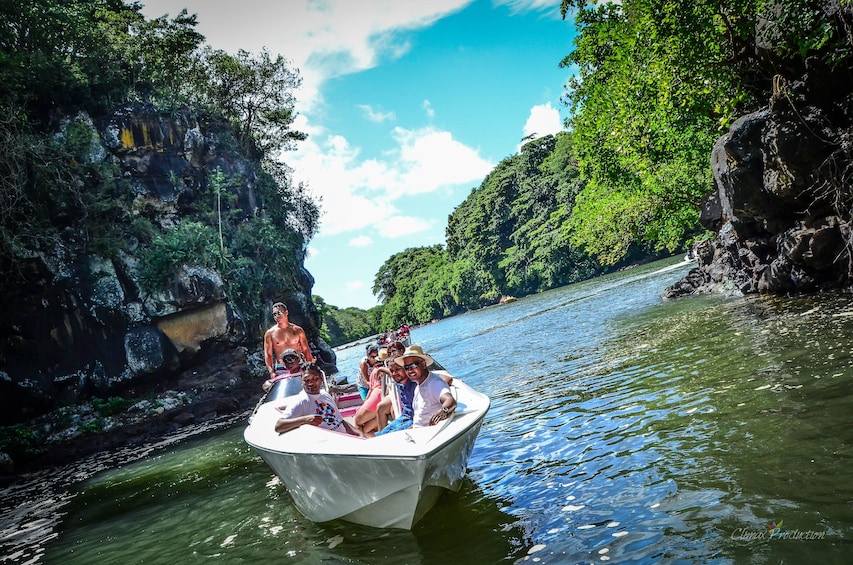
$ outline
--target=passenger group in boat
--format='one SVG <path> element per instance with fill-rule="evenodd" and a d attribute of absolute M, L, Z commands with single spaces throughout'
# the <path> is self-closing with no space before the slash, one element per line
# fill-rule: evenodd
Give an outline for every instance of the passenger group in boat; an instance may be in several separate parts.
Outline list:
<path fill-rule="evenodd" d="M 398 340 L 381 349 L 373 344 L 367 345 L 365 358 L 360 363 L 359 376 L 365 376 L 365 393 L 358 384 L 359 395 L 352 394 L 356 399 L 361 395 L 363 400 L 354 413 L 349 412 L 353 425 L 345 420 L 337 406 L 334 395 L 340 393 L 337 386 L 327 389 L 323 372 L 316 363 L 299 363 L 298 353 L 292 349 L 283 350 L 276 375 L 264 383 L 264 390 L 271 390 L 267 400 L 287 399 L 286 403 L 278 407 L 282 414 L 274 429 L 282 433 L 306 424 L 315 425 L 368 438 L 410 428 L 435 425 L 449 418 L 458 406 L 450 390 L 454 378 L 446 371 L 435 367 L 434 360 L 418 345 L 404 346 Z"/>

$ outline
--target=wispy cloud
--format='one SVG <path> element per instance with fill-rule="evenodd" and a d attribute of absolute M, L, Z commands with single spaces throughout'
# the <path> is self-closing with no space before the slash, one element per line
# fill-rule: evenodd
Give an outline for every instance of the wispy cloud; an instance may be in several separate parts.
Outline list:
<path fill-rule="evenodd" d="M 395 115 L 393 111 L 386 112 L 376 109 L 369 105 L 358 105 L 357 107 L 362 110 L 365 116 L 369 121 L 379 123 L 395 120 Z"/>
<path fill-rule="evenodd" d="M 425 112 L 426 116 L 430 119 L 434 118 L 435 114 L 435 110 L 433 109 L 429 100 L 424 100 L 422 104 L 422 106 Z"/>
<path fill-rule="evenodd" d="M 512 13 L 516 13 L 534 11 L 539 11 L 548 15 L 550 12 L 555 18 L 560 18 L 559 3 L 553 0 L 493 0 L 494 4 L 499 5 L 504 5 L 509 7 Z"/>

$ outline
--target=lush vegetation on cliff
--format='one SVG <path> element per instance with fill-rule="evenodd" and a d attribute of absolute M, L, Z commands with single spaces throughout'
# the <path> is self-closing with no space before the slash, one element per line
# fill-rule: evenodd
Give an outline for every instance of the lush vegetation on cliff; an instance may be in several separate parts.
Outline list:
<path fill-rule="evenodd" d="M 161 288 L 180 265 L 188 262 L 214 268 L 222 275 L 230 296 L 242 310 L 251 327 L 261 324 L 263 300 L 279 299 L 287 291 L 301 291 L 300 270 L 305 246 L 318 227 L 319 208 L 302 187 L 293 185 L 287 167 L 276 157 L 306 135 L 292 129 L 294 110 L 293 89 L 299 85 L 299 75 L 281 56 L 224 53 L 206 46 L 195 19 L 184 11 L 172 19 L 145 20 L 139 5 L 115 0 L 26 0 L 0 3 L 0 145 L 5 155 L 0 167 L 0 266 L 5 274 L 0 289 L 27 283 L 30 273 L 21 267 L 23 259 L 63 243 L 80 256 L 91 254 L 111 258 L 122 252 L 137 253 L 147 292 Z M 189 113 L 209 131 L 218 131 L 219 142 L 255 164 L 255 169 L 233 177 L 212 169 L 199 185 L 185 192 L 187 180 L 175 174 L 172 179 L 177 191 L 193 195 L 181 201 L 181 218 L 172 226 L 164 226 L 133 203 L 134 191 L 116 163 L 97 154 L 92 120 L 131 104 L 143 104 L 162 114 Z M 237 198 L 235 188 L 250 177 L 259 200 L 251 208 Z"/>
<path fill-rule="evenodd" d="M 773 76 L 806 68 L 805 59 L 811 58 L 813 73 L 836 65 L 850 49 L 850 21 L 844 11 L 807 0 L 739 0 L 724 2 L 705 0 L 626 0 L 618 3 L 561 0 L 562 15 L 575 17 L 579 31 L 574 49 L 561 64 L 579 70 L 567 85 L 565 100 L 574 110 L 569 125 L 573 131 L 580 175 L 585 181 L 570 223 L 570 240 L 609 264 L 623 257 L 633 242 L 645 242 L 672 250 L 694 234 L 701 203 L 713 186 L 709 158 L 713 145 L 737 117 L 764 106 L 773 92 Z"/>

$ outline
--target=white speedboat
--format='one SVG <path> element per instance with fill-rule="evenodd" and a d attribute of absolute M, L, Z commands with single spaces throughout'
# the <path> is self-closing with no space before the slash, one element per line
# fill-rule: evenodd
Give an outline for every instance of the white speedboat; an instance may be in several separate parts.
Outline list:
<path fill-rule="evenodd" d="M 451 388 L 459 406 L 453 416 L 435 426 L 398 431 L 373 438 L 363 438 L 305 425 L 283 434 L 276 433 L 274 427 L 286 398 L 266 402 L 257 407 L 244 434 L 245 441 L 254 448 L 281 480 L 299 511 L 312 521 L 321 522 L 338 519 L 375 527 L 410 529 L 434 504 L 444 490 L 457 491 L 465 474 L 468 460 L 490 403 L 489 398 L 473 389 L 456 377 Z M 354 411 L 357 406 L 346 406 L 349 398 L 338 399 L 344 416 Z"/>

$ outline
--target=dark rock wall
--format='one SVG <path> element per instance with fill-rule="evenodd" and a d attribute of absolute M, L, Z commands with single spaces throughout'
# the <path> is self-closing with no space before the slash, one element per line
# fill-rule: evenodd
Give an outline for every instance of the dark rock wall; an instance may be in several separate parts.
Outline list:
<path fill-rule="evenodd" d="M 92 395 L 100 396 L 130 394 L 152 387 L 211 357 L 209 349 L 260 349 L 262 336 L 246 327 L 239 312 L 227 301 L 218 272 L 188 264 L 175 274 L 169 289 L 154 296 L 143 296 L 137 278 L 137 264 L 132 252 L 111 260 L 79 252 L 74 231 L 68 228 L 58 248 L 19 258 L 18 266 L 27 282 L 11 289 L 0 298 L 0 424 L 8 424 L 38 415 L 58 405 L 78 402 Z M 100 137 L 92 158 L 114 160 L 133 187 L 133 211 L 153 219 L 165 228 L 179 223 L 183 206 L 197 196 L 210 171 L 218 167 L 227 175 L 241 174 L 244 184 L 232 189 L 238 208 L 250 214 L 261 205 L 251 162 L 228 151 L 217 131 L 206 131 L 190 113 L 164 117 L 145 105 L 123 108 L 95 123 L 85 116 L 77 117 L 92 124 Z M 285 298 L 291 309 L 293 322 L 303 326 L 311 339 L 324 350 L 323 355 L 334 364 L 334 352 L 318 338 L 318 314 L 310 298 L 314 279 L 303 267 L 298 275 L 305 288 Z"/>
<path fill-rule="evenodd" d="M 715 145 L 711 158 L 716 188 L 704 204 L 700 218 L 701 225 L 717 233 L 717 238 L 701 243 L 695 250 L 698 267 L 663 293 L 666 298 L 711 291 L 734 293 L 796 293 L 851 287 L 851 268 L 853 189 L 853 73 L 849 56 L 831 69 L 815 57 L 805 60 L 803 66 L 789 65 L 784 68 L 801 73 L 791 78 L 778 74 L 773 78 L 773 91 L 766 108 L 740 118 Z"/>

